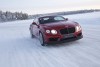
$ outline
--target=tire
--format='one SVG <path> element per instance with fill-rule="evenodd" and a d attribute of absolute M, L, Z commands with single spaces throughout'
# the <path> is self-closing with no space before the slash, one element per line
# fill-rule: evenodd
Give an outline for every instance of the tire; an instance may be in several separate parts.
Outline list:
<path fill-rule="evenodd" d="M 35 37 L 32 33 L 30 29 L 30 33 L 32 39 L 33 38 Z"/>
<path fill-rule="evenodd" d="M 40 32 L 39 35 L 39 39 L 42 46 L 46 46 L 44 42 L 43 34 Z"/>
<path fill-rule="evenodd" d="M 34 38 L 35 37 L 32 33 L 31 36 L 31 38 Z"/>

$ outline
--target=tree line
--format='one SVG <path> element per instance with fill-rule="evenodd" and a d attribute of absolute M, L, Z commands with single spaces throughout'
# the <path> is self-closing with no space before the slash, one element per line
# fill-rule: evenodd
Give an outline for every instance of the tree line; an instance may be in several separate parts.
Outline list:
<path fill-rule="evenodd" d="M 19 20 L 23 20 L 28 19 L 28 14 L 27 13 L 17 12 L 11 13 L 13 12 L 8 11 L 4 12 L 0 10 L 0 20 L 1 22 L 10 21 Z"/>
<path fill-rule="evenodd" d="M 81 10 L 71 11 L 59 12 L 51 13 L 43 14 L 29 15 L 27 13 L 17 12 L 11 13 L 13 12 L 8 11 L 4 12 L 0 10 L 0 22 L 10 21 L 21 20 L 29 19 L 33 19 L 37 17 L 42 16 L 55 15 L 66 15 L 79 14 L 85 13 L 96 12 L 100 11 L 100 9 L 92 9 L 88 10 Z"/>
<path fill-rule="evenodd" d="M 95 12 L 99 12 L 100 10 L 100 9 L 92 9 L 88 10 L 81 10 L 71 11 L 59 12 L 52 13 L 42 14 L 30 15 L 31 18 L 35 18 L 41 16 L 56 15 L 66 15 L 79 14 L 86 13 Z"/>

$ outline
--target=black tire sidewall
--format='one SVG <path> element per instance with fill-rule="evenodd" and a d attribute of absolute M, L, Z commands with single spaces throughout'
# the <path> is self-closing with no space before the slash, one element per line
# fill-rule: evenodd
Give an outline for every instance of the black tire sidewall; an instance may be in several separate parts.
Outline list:
<path fill-rule="evenodd" d="M 43 34 L 40 32 L 39 37 L 41 33 L 42 37 L 43 44 L 40 45 L 45 46 Z"/>

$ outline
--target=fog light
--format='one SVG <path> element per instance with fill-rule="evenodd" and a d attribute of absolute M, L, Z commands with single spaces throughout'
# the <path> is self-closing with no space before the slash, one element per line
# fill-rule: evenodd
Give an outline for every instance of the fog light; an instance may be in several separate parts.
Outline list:
<path fill-rule="evenodd" d="M 50 33 L 50 30 L 46 30 L 46 33 Z"/>

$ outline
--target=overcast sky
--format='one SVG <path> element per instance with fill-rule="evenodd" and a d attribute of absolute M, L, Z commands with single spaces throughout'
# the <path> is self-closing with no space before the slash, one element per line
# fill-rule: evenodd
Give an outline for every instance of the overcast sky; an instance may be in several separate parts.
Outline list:
<path fill-rule="evenodd" d="M 16 11 L 21 12 L 21 11 L 29 14 L 33 14 L 48 13 L 54 12 L 65 11 L 77 10 L 86 9 L 100 9 L 100 0 L 0 0 L 0 10 L 5 11 L 7 11 L 5 10 L 14 12 Z"/>

